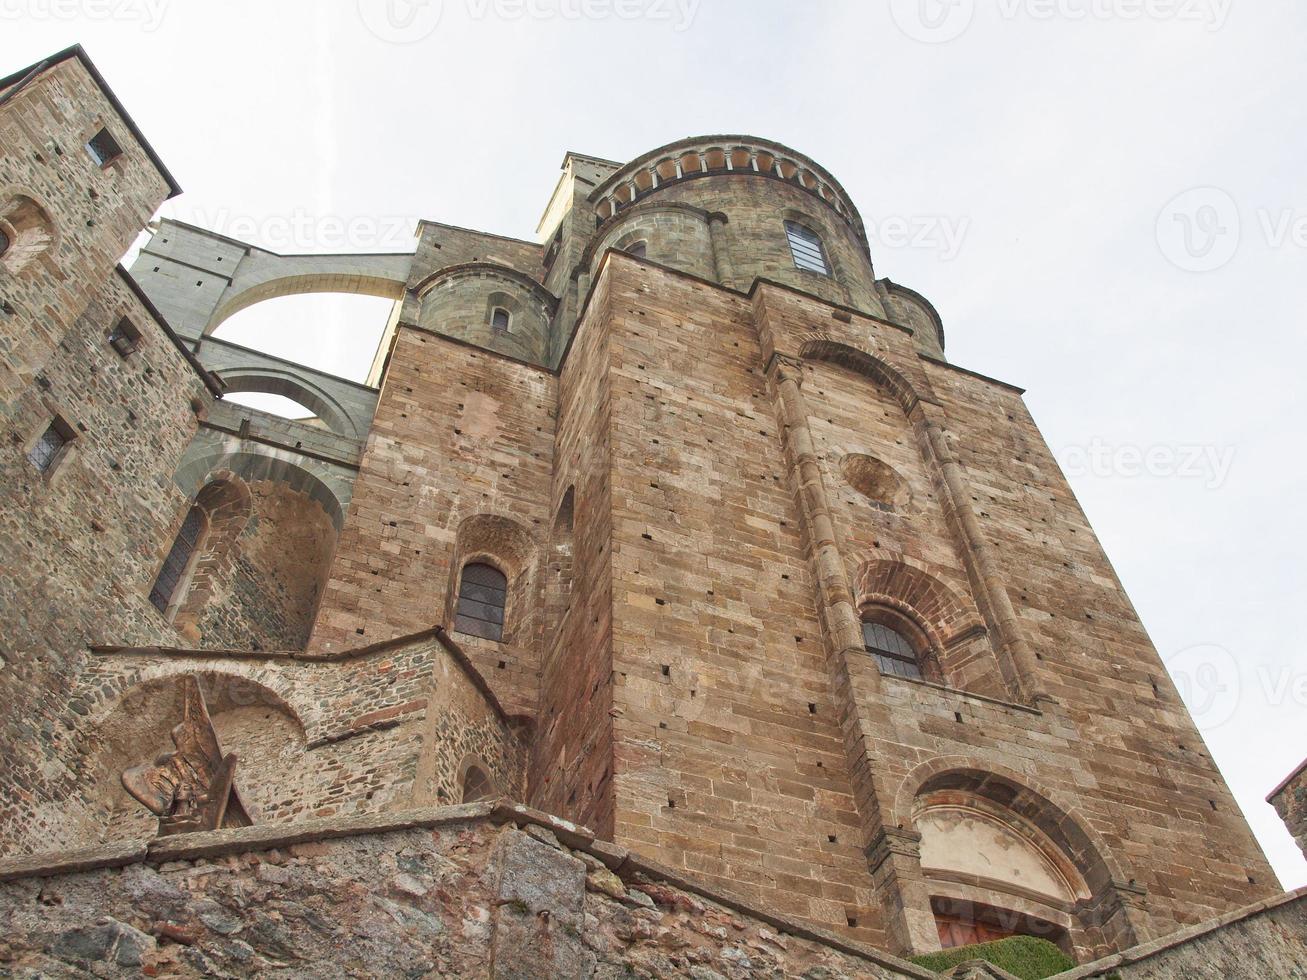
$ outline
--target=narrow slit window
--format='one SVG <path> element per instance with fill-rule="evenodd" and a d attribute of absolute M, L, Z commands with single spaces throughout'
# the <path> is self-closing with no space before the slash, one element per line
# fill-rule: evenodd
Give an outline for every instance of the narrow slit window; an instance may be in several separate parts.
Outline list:
<path fill-rule="evenodd" d="M 631 244 L 626 247 L 625 251 L 632 256 L 643 259 L 647 257 L 647 241 L 641 240 Z"/>
<path fill-rule="evenodd" d="M 86 144 L 87 150 L 93 160 L 101 167 L 106 166 L 122 155 L 123 151 L 114 137 L 107 128 L 103 128 Z"/>
<path fill-rule="evenodd" d="M 508 310 L 498 307 L 493 310 L 491 323 L 493 331 L 504 333 L 509 333 L 511 325 L 511 316 Z"/>
<path fill-rule="evenodd" d="M 471 766 L 464 777 L 462 796 L 462 803 L 473 803 L 491 798 L 494 794 L 494 787 L 492 782 L 485 772 L 478 766 Z"/>
<path fill-rule="evenodd" d="M 188 513 L 160 570 L 149 597 L 152 604 L 161 612 L 167 612 L 196 554 L 206 523 L 204 512 L 199 506 L 192 506 Z"/>
<path fill-rule="evenodd" d="M 11 241 L 7 233 L 0 227 L 0 257 L 7 253 L 11 245 Z"/>
<path fill-rule="evenodd" d="M 110 345 L 121 357 L 126 358 L 138 349 L 142 335 L 128 319 L 124 318 L 118 321 L 108 335 L 108 341 Z"/>
<path fill-rule="evenodd" d="M 461 577 L 454 626 L 457 632 L 499 642 L 503 639 L 505 610 L 507 593 L 507 579 L 498 569 L 483 563 L 473 563 L 465 566 Z"/>
<path fill-rule="evenodd" d="M 58 419 L 54 419 L 48 426 L 27 454 L 29 462 L 42 473 L 48 473 L 53 470 L 65 448 L 73 441 L 74 436 L 69 428 Z"/>
<path fill-rule="evenodd" d="M 796 268 L 829 276 L 830 270 L 821 239 L 816 233 L 804 225 L 791 221 L 785 221 L 785 227 Z"/>
<path fill-rule="evenodd" d="M 864 622 L 862 626 L 865 649 L 875 658 L 881 673 L 911 679 L 923 679 L 923 674 L 916 651 L 910 642 L 900 633 L 882 624 L 871 622 Z"/>

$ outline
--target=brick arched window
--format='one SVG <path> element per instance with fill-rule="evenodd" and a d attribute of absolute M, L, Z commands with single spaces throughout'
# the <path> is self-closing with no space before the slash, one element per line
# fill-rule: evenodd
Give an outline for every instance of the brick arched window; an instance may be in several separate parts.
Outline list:
<path fill-rule="evenodd" d="M 203 508 L 194 504 L 188 512 L 156 579 L 149 596 L 151 603 L 162 613 L 166 615 L 176 606 L 174 600 L 180 598 L 184 581 L 189 576 L 208 528 L 208 518 Z"/>
<path fill-rule="evenodd" d="M 864 609 L 862 616 L 862 629 L 865 650 L 874 658 L 881 674 L 910 679 L 935 679 L 930 645 L 922 630 L 906 616 L 893 609 L 877 606 Z"/>
<path fill-rule="evenodd" d="M 454 624 L 456 631 L 498 642 L 502 641 L 504 632 L 504 615 L 507 598 L 508 583 L 505 575 L 496 568 L 483 562 L 474 562 L 464 566 L 460 581 Z"/>

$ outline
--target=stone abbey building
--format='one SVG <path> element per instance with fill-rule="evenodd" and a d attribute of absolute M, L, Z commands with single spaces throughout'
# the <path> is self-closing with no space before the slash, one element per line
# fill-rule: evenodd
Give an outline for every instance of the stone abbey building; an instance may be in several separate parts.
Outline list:
<path fill-rule="evenodd" d="M 832 174 L 797 150 L 745 135 L 681 140 L 622 163 L 569 152 L 534 243 L 423 221 L 411 255 L 279 255 L 184 223 L 162 220 L 129 271 L 117 262 L 178 186 L 79 47 L 0 81 L 0 564 L 0 841 L 11 865 L 0 867 L 0 965 L 115 957 L 123 969 L 164 954 L 266 967 L 280 947 L 244 903 L 224 904 L 220 871 L 275 905 L 304 873 L 324 876 L 297 908 L 332 897 L 334 916 L 297 920 L 304 944 L 350 917 L 350 902 L 409 903 L 380 917 L 391 931 L 439 918 L 421 953 L 448 974 L 597 975 L 647 912 L 686 943 L 660 955 L 686 976 L 763 922 L 752 958 L 816 956 L 829 976 L 929 976 L 895 958 L 1015 933 L 1045 936 L 1085 963 L 1276 898 L 1280 888 L 1017 389 L 948 362 L 941 318 L 925 297 L 875 273 L 860 213 Z M 226 318 L 264 299 L 305 292 L 359 292 L 395 301 L 367 384 L 354 383 L 214 337 Z M 282 393 L 315 416 L 292 422 L 227 400 L 235 392 Z M 457 889 L 431 871 L 492 850 L 497 886 L 463 868 Z M 364 956 L 375 936 L 362 928 L 322 956 Z M 68 928 L 44 945 L 12 938 L 56 919 Z M 521 879 L 509 874 L 529 844 L 548 852 Z M 203 743 L 214 768 L 199 777 L 185 746 Z M 103 915 L 76 916 L 77 895 L 93 893 Z M 582 880 L 582 896 L 540 898 Z"/>

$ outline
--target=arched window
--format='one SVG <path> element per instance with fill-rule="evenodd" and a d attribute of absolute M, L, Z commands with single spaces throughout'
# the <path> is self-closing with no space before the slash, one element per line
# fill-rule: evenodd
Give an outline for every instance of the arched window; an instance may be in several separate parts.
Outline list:
<path fill-rule="evenodd" d="M 488 799 L 495 795 L 493 783 L 487 775 L 479 766 L 473 765 L 468 769 L 463 778 L 462 803 L 471 803 Z"/>
<path fill-rule="evenodd" d="M 895 629 L 878 622 L 864 620 L 862 627 L 865 648 L 875 659 L 882 674 L 913 679 L 923 679 L 923 673 L 915 646 L 901 633 Z"/>
<path fill-rule="evenodd" d="M 9 236 L 1 227 L 0 230 L 0 258 L 9 250 L 11 243 Z"/>
<path fill-rule="evenodd" d="M 625 248 L 626 253 L 638 258 L 646 258 L 647 252 L 647 240 L 641 240 L 632 243 Z"/>
<path fill-rule="evenodd" d="M 460 582 L 454 627 L 457 632 L 499 642 L 503 640 L 505 608 L 507 593 L 507 580 L 504 574 L 492 566 L 482 563 L 471 563 L 464 566 Z"/>
<path fill-rule="evenodd" d="M 829 276 L 830 269 L 820 236 L 808 227 L 793 221 L 786 220 L 785 227 L 795 265 L 799 269 Z"/>
<path fill-rule="evenodd" d="M 167 614 L 191 566 L 207 526 L 207 518 L 203 509 L 197 505 L 191 507 L 160 570 L 149 597 L 152 604 L 162 613 Z"/>
<path fill-rule="evenodd" d="M 492 329 L 497 332 L 509 333 L 511 324 L 511 315 L 508 310 L 501 307 L 497 307 L 492 311 L 491 323 Z"/>

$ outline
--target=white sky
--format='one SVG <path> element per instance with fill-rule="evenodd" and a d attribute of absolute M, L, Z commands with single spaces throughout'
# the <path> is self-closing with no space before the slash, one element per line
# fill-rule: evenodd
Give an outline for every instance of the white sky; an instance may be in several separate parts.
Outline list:
<path fill-rule="evenodd" d="M 187 192 L 163 212 L 284 251 L 404 250 L 417 217 L 531 239 L 566 149 L 622 160 L 685 135 L 740 132 L 774 138 L 814 157 L 844 183 L 872 230 L 877 271 L 928 295 L 943 314 L 953 362 L 1029 388 L 1028 400 L 1160 650 L 1187 693 L 1205 737 L 1286 886 L 1307 885 L 1307 865 L 1263 797 L 1307 754 L 1307 666 L 1299 631 L 1306 592 L 1303 441 L 1307 223 L 1307 6 L 1296 0 L 596 0 L 364 0 L 199 3 L 195 0 L 0 0 L 5 74 L 80 40 Z M 353 297 L 273 301 L 233 318 L 220 335 L 357 379 L 367 371 L 386 305 Z M 1130 452 L 1158 452 L 1141 474 Z M 384 41 L 412 16 L 406 43 Z"/>

